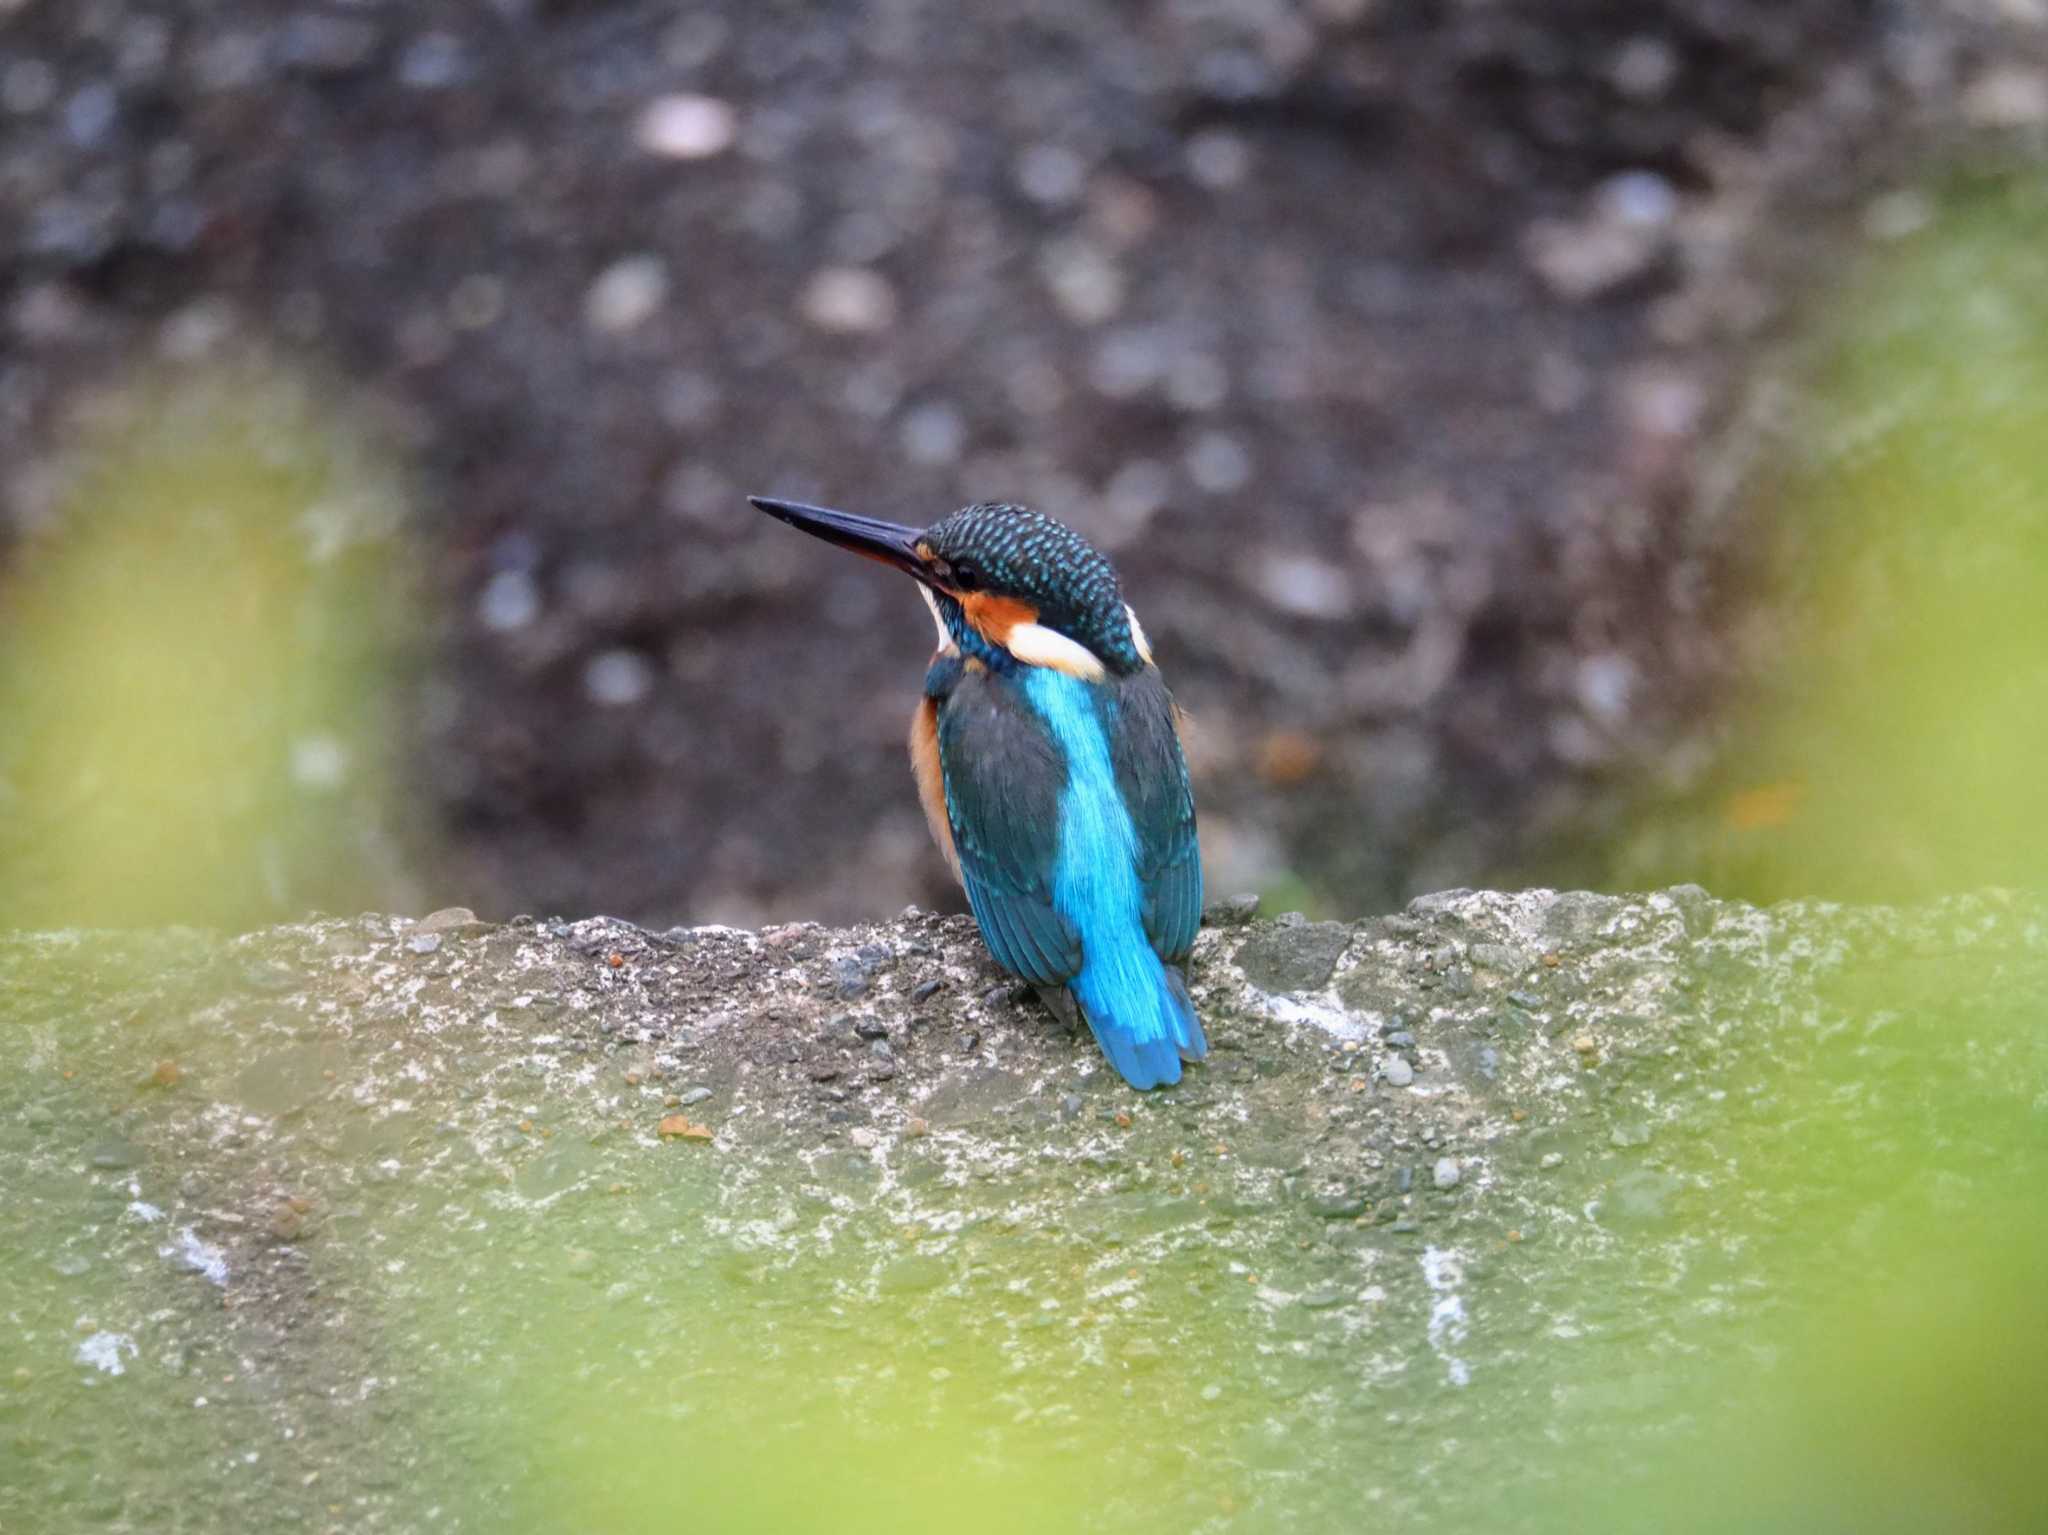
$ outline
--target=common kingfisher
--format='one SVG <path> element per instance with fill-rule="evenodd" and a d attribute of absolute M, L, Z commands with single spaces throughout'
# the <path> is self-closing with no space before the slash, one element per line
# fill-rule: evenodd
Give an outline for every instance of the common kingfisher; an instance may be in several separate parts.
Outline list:
<path fill-rule="evenodd" d="M 892 566 L 914 577 L 936 624 L 938 643 L 911 727 L 910 753 L 926 818 L 995 959 L 1062 1011 L 1077 1005 L 1105 1056 L 1132 1086 L 1141 1090 L 1179 1081 L 1183 1061 L 1204 1057 L 1208 1047 L 1182 975 L 1200 925 L 1202 882 L 1194 806 L 1172 700 L 1110 562 L 1074 531 L 1033 509 L 1005 503 L 969 504 L 921 530 L 840 511 L 752 496 L 758 510 L 833 544 Z"/>

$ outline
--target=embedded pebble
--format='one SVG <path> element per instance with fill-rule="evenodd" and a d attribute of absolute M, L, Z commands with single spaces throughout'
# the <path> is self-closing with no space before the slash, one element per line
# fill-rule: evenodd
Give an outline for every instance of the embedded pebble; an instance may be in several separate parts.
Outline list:
<path fill-rule="evenodd" d="M 1284 613 L 1312 619 L 1331 620 L 1345 618 L 1353 611 L 1354 595 L 1350 581 L 1344 570 L 1321 555 L 1305 552 L 1271 552 L 1262 557 L 1256 568 L 1255 579 L 1258 591 L 1265 600 Z"/>
<path fill-rule="evenodd" d="M 1107 254 L 1091 242 L 1076 238 L 1057 242 L 1045 249 L 1040 262 L 1041 273 L 1059 308 L 1072 321 L 1085 327 L 1099 324 L 1113 316 L 1122 305 L 1125 285 L 1120 271 Z"/>
<path fill-rule="evenodd" d="M 1414 1067 L 1404 1058 L 1398 1055 L 1389 1058 L 1383 1069 L 1383 1075 L 1388 1084 L 1395 1087 L 1406 1087 L 1412 1085 L 1415 1079 Z"/>
<path fill-rule="evenodd" d="M 1251 482 L 1254 466 L 1250 452 L 1239 437 L 1217 430 L 1200 432 L 1184 454 L 1184 466 L 1189 477 L 1198 489 L 1213 495 L 1228 495 L 1244 489 Z M 1331 569 L 1327 562 L 1317 562 L 1325 573 Z"/>
<path fill-rule="evenodd" d="M 611 707 L 624 707 L 639 703 L 651 692 L 654 682 L 654 671 L 650 662 L 638 652 L 620 649 L 604 652 L 592 658 L 586 665 L 583 678 L 585 694 L 594 702 Z"/>
<path fill-rule="evenodd" d="M 828 267 L 814 274 L 801 295 L 800 306 L 804 318 L 819 329 L 835 334 L 854 335 L 873 334 L 889 328 L 896 318 L 896 298 L 893 288 L 879 273 L 860 267 Z"/>
<path fill-rule="evenodd" d="M 1356 1190 L 1337 1190 L 1312 1195 L 1306 1203 L 1310 1213 L 1327 1220 L 1349 1219 L 1364 1213 L 1369 1207 L 1369 1201 L 1364 1193 Z"/>
<path fill-rule="evenodd" d="M 1458 1159 L 1450 1157 L 1437 1159 L 1433 1169 L 1433 1180 L 1435 1187 L 1441 1190 L 1447 1190 L 1458 1186 L 1462 1179 L 1462 1168 Z"/>
<path fill-rule="evenodd" d="M 957 409 L 943 401 L 916 407 L 905 416 L 899 433 L 905 455 L 913 463 L 930 466 L 950 464 L 959 459 L 967 440 L 966 424 Z"/>
<path fill-rule="evenodd" d="M 700 160 L 721 154 L 733 144 L 737 131 L 737 116 L 731 104 L 711 96 L 679 93 L 656 98 L 644 108 L 635 123 L 634 138 L 639 147 L 652 154 L 678 160 Z"/>
<path fill-rule="evenodd" d="M 624 335 L 640 328 L 663 306 L 669 292 L 669 279 L 665 262 L 650 253 L 625 257 L 603 270 L 589 287 L 585 300 L 585 321 L 593 331 L 607 335 Z"/>

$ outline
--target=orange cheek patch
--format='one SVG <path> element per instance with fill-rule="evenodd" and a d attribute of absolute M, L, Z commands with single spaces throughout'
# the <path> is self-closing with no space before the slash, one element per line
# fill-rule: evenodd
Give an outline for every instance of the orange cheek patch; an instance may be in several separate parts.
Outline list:
<path fill-rule="evenodd" d="M 984 637 L 996 645 L 1006 647 L 1012 629 L 1019 625 L 1036 623 L 1039 611 L 1029 603 L 1016 598 L 986 593 L 963 594 L 959 599 L 970 624 Z"/>

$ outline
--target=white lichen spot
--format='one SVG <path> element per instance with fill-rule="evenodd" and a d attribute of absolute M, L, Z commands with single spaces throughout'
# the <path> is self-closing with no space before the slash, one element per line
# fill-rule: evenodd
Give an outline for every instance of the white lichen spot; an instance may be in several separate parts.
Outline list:
<path fill-rule="evenodd" d="M 125 1334 L 100 1330 L 82 1340 L 75 1350 L 76 1361 L 108 1375 L 119 1376 L 125 1374 L 124 1359 L 134 1359 L 140 1350 L 132 1337 Z"/>
<path fill-rule="evenodd" d="M 191 1271 L 199 1273 L 216 1286 L 225 1287 L 229 1276 L 227 1256 L 223 1249 L 198 1237 L 194 1228 L 188 1226 L 179 1232 L 177 1243 L 159 1249 L 159 1256 L 175 1260 Z"/>
<path fill-rule="evenodd" d="M 1452 1351 L 1465 1340 L 1469 1330 L 1469 1320 L 1460 1290 L 1464 1279 L 1462 1261 L 1454 1251 L 1429 1246 L 1421 1257 L 1421 1266 L 1425 1284 L 1436 1298 L 1432 1305 L 1427 1331 L 1430 1348 L 1444 1361 L 1447 1379 L 1454 1385 L 1463 1386 L 1470 1383 L 1470 1367 Z"/>

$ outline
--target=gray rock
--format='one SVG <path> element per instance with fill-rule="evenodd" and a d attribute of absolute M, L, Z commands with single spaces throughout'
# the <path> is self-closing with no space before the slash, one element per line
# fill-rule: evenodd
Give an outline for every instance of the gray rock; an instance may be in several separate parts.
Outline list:
<path fill-rule="evenodd" d="M 872 966 L 855 955 L 834 960 L 832 966 L 833 982 L 838 996 L 846 1000 L 854 1000 L 866 994 L 869 988 Z"/>
<path fill-rule="evenodd" d="M 139 1164 L 140 1154 L 134 1144 L 124 1137 L 114 1136 L 101 1139 L 91 1147 L 88 1156 L 89 1164 L 94 1168 L 114 1170 L 132 1168 Z"/>
<path fill-rule="evenodd" d="M 1414 1067 L 1403 1057 L 1397 1055 L 1388 1058 L 1383 1068 L 1383 1075 L 1388 1084 L 1395 1087 L 1406 1087 L 1412 1085 L 1416 1075 Z"/>
<path fill-rule="evenodd" d="M 1326 984 L 1351 941 L 1347 926 L 1333 922 L 1312 923 L 1302 922 L 1297 925 L 1277 924 L 1259 930 L 1239 947 L 1236 958 L 1249 983 L 1266 992 L 1295 992 L 1317 990 Z"/>
<path fill-rule="evenodd" d="M 1258 894 L 1241 894 L 1213 900 L 1206 905 L 1202 914 L 1203 925 L 1209 927 L 1242 927 L 1256 916 L 1260 901 Z"/>
<path fill-rule="evenodd" d="M 1364 1192 L 1349 1187 L 1313 1193 L 1306 1202 L 1310 1214 L 1326 1220 L 1349 1219 L 1365 1213 L 1369 1206 L 1369 1199 Z"/>
<path fill-rule="evenodd" d="M 1462 1168 L 1458 1159 L 1450 1157 L 1437 1159 L 1433 1169 L 1433 1181 L 1436 1188 L 1446 1190 L 1457 1187 L 1462 1179 Z"/>

